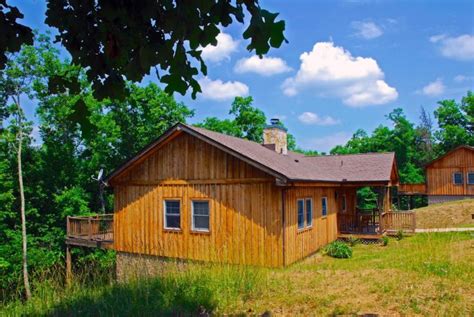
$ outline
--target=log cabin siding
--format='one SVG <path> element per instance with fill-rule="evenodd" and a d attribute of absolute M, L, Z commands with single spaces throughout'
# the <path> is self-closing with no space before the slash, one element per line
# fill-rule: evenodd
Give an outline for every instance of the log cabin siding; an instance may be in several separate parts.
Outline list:
<path fill-rule="evenodd" d="M 427 184 L 427 195 L 434 195 L 459 196 L 465 196 L 474 195 L 474 185 L 467 184 L 467 172 L 474 172 L 474 151 L 467 148 L 460 148 L 435 161 L 426 168 Z M 455 185 L 453 182 L 453 172 L 462 172 L 464 183 L 461 185 Z"/>
<path fill-rule="evenodd" d="M 337 203 L 335 197 L 335 193 L 336 189 L 331 187 L 297 187 L 293 188 L 288 188 L 285 193 L 285 266 L 299 260 L 315 252 L 323 246 L 337 239 Z M 307 228 L 300 230 L 298 229 L 297 212 L 297 200 L 302 198 L 311 198 L 313 201 L 313 224 L 311 228 Z M 321 213 L 322 208 L 321 197 L 327 197 L 327 216 L 323 217 Z"/>
<path fill-rule="evenodd" d="M 137 163 L 115 180 L 114 247 L 117 251 L 203 261 L 208 261 L 267 266 L 281 266 L 283 262 L 282 235 L 281 188 L 276 187 L 274 178 L 250 165 L 208 144 L 185 133 L 181 134 Z M 191 204 L 192 199 L 204 199 L 210 202 L 210 233 L 192 232 Z M 165 230 L 163 212 L 165 199 L 178 199 L 181 204 L 181 231 Z"/>
<path fill-rule="evenodd" d="M 116 209 L 114 220 L 114 228 L 115 232 L 114 247 L 117 251 L 195 260 L 279 267 L 283 264 L 282 251 L 281 190 L 271 183 L 255 183 L 253 184 L 228 184 L 137 186 L 119 186 L 115 189 Z M 210 201 L 210 232 L 193 232 L 191 226 L 191 203 L 193 199 Z M 167 199 L 176 199 L 181 201 L 181 229 L 177 231 L 164 229 L 163 202 Z"/>

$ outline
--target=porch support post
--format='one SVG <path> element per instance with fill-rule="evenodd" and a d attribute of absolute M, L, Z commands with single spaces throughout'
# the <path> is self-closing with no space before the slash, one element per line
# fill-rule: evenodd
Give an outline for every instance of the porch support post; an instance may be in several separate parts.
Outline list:
<path fill-rule="evenodd" d="M 67 286 L 70 286 L 72 282 L 72 262 L 70 248 L 68 244 L 66 247 L 66 280 Z"/>

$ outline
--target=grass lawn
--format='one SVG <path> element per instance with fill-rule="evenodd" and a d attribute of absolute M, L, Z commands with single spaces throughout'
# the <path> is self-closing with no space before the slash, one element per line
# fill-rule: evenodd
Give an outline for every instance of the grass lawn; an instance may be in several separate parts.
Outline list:
<path fill-rule="evenodd" d="M 375 313 L 383 315 L 470 316 L 474 315 L 474 234 L 466 232 L 451 233 L 434 233 L 418 234 L 398 241 L 392 238 L 386 247 L 379 245 L 355 245 L 352 259 L 335 259 L 319 253 L 286 268 L 278 269 L 251 268 L 223 265 L 191 265 L 188 270 L 170 274 L 164 277 L 137 281 L 127 284 L 113 283 L 101 286 L 77 285 L 66 291 L 43 282 L 41 287 L 36 289 L 33 300 L 27 305 L 17 302 L 8 304 L 0 311 L 0 315 L 56 315 L 81 316 L 104 315 L 124 316 L 133 315 L 169 315 L 179 313 L 189 314 L 201 311 L 211 311 L 215 314 L 259 314 L 270 312 L 274 315 L 326 315 Z"/>
<path fill-rule="evenodd" d="M 474 220 L 471 215 L 474 214 L 474 199 L 467 199 L 458 201 L 436 204 L 421 208 L 415 209 L 417 228 L 436 228 L 459 227 L 474 227 Z"/>

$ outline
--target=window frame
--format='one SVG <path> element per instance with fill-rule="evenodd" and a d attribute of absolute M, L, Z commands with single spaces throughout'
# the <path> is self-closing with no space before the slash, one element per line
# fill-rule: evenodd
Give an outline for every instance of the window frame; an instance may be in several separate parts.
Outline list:
<path fill-rule="evenodd" d="M 305 229 L 305 220 L 306 202 L 305 204 L 306 200 L 305 198 L 299 198 L 296 200 L 296 204 L 297 210 L 296 209 L 297 217 L 297 229 L 300 231 Z M 301 201 L 303 206 L 302 211 L 302 219 L 303 219 L 302 223 L 302 227 L 300 227 L 299 218 L 299 205 Z"/>
<path fill-rule="evenodd" d="M 312 228 L 313 224 L 314 212 L 314 208 L 313 199 L 310 197 L 304 199 L 305 204 L 304 207 L 304 221 L 305 225 L 304 228 Z M 307 203 L 310 202 L 311 210 L 310 208 L 311 215 L 311 219 L 310 217 L 311 222 L 309 224 L 308 221 L 308 214 Z"/>
<path fill-rule="evenodd" d="M 198 233 L 210 233 L 211 229 L 211 201 L 208 199 L 197 198 L 193 198 L 189 201 L 191 201 L 191 232 Z M 194 202 L 207 202 L 208 206 L 208 216 L 207 214 L 208 220 L 208 227 L 207 229 L 201 228 L 197 228 L 195 227 L 194 210 Z M 204 216 L 202 215 L 197 215 L 200 216 Z"/>
<path fill-rule="evenodd" d="M 163 229 L 166 231 L 181 232 L 182 230 L 182 203 L 181 199 L 177 198 L 164 198 L 163 201 Z M 178 202 L 179 204 L 179 227 L 168 227 L 167 225 L 167 221 L 166 216 L 167 218 L 167 210 L 166 203 L 169 202 Z"/>
<path fill-rule="evenodd" d="M 458 186 L 462 186 L 464 183 L 464 177 L 463 173 L 458 171 L 459 172 L 453 172 L 452 175 L 452 179 L 453 185 Z M 460 175 L 461 179 L 461 182 L 460 183 L 456 183 L 456 175 Z"/>
<path fill-rule="evenodd" d="M 474 171 L 468 171 L 466 174 L 466 184 L 469 185 L 474 185 L 474 182 L 470 182 L 469 180 L 469 176 L 472 175 L 473 175 L 473 181 L 474 179 Z"/>
<path fill-rule="evenodd" d="M 321 199 L 321 212 L 322 218 L 326 218 L 328 214 L 328 201 L 327 196 L 322 196 Z M 324 201 L 325 203 L 322 202 Z M 324 207 L 325 205 L 325 209 Z"/>

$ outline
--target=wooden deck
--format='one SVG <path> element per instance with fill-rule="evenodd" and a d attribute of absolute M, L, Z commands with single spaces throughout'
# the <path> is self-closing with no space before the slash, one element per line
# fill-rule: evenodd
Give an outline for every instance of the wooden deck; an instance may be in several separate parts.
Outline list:
<path fill-rule="evenodd" d="M 427 193 L 427 188 L 425 183 L 415 183 L 411 184 L 399 184 L 398 191 L 399 195 L 426 195 Z"/>
<path fill-rule="evenodd" d="M 105 214 L 103 215 L 67 217 L 67 231 L 66 244 L 69 246 L 76 246 L 100 248 L 105 249 L 109 249 L 113 247 L 113 240 L 114 236 L 113 229 L 113 214 Z"/>

